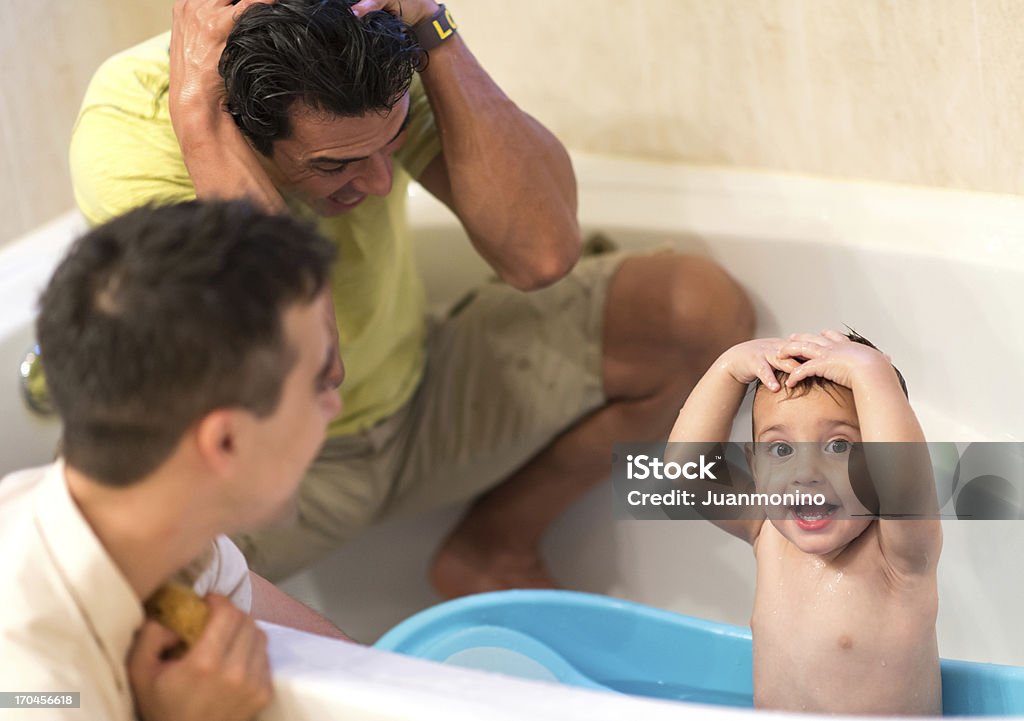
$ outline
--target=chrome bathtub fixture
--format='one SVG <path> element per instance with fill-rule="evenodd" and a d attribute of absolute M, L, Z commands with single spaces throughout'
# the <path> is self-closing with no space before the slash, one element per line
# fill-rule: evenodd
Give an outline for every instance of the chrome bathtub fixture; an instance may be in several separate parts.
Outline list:
<path fill-rule="evenodd" d="M 56 410 L 50 398 L 42 367 L 39 348 L 36 344 L 26 354 L 19 367 L 20 384 L 24 402 L 29 409 L 38 414 L 46 416 L 54 415 Z"/>

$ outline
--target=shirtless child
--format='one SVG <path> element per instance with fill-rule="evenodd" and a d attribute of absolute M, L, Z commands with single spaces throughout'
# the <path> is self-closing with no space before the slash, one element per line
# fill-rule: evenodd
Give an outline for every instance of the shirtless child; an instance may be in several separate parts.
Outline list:
<path fill-rule="evenodd" d="M 713 523 L 753 545 L 757 566 L 757 582 L 752 620 L 754 703 L 758 708 L 829 713 L 940 715 L 941 683 L 935 626 L 937 610 L 936 570 L 941 546 L 941 525 L 935 517 L 934 487 L 923 433 L 905 395 L 902 378 L 883 354 L 859 336 L 826 331 L 819 335 L 798 334 L 786 339 L 759 339 L 734 346 L 720 357 L 691 393 L 672 431 L 671 442 L 725 442 L 749 383 L 758 382 L 753 405 L 753 442 L 747 453 L 757 491 L 823 493 L 826 505 L 770 509 Z M 851 487 L 850 470 L 858 465 L 870 471 L 878 504 L 863 504 Z M 885 515 L 900 509 L 926 513 L 927 519 L 893 520 Z"/>

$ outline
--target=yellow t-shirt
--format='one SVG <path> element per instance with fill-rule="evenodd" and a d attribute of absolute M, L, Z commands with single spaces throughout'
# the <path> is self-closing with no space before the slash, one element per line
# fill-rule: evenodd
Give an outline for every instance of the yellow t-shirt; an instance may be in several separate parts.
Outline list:
<path fill-rule="evenodd" d="M 404 211 L 407 186 L 441 150 L 427 96 L 417 75 L 411 90 L 411 113 L 408 139 L 394 157 L 394 188 L 388 197 L 370 197 L 354 210 L 334 218 L 318 218 L 304 205 L 289 203 L 294 213 L 315 221 L 321 232 L 337 244 L 340 255 L 332 271 L 332 288 L 347 376 L 340 390 L 345 409 L 329 428 L 329 436 L 349 434 L 368 427 L 399 409 L 414 392 L 424 367 L 425 297 L 415 263 Z M 168 113 L 169 33 L 165 33 L 109 58 L 97 71 L 90 84 L 72 134 L 70 153 L 71 176 L 77 205 L 90 223 L 98 224 L 145 203 L 182 201 L 195 198 L 193 185 L 184 164 Z"/>

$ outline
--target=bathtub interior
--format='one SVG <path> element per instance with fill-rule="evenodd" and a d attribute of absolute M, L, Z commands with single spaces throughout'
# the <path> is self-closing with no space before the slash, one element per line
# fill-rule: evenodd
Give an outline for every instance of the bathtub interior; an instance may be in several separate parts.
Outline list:
<path fill-rule="evenodd" d="M 42 226 L 32 233 L 0 249 L 0 334 L 0 408 L 5 409 L 0 425 L 0 476 L 16 469 L 44 463 L 52 458 L 59 434 L 59 427 L 53 418 L 41 416 L 28 410 L 22 399 L 19 370 L 25 355 L 35 344 L 33 325 L 38 297 L 53 270 L 71 242 L 86 226 L 84 219 L 76 212 L 70 211 Z"/>
<path fill-rule="evenodd" d="M 584 235 L 599 231 L 627 250 L 648 250 L 666 246 L 715 258 L 739 280 L 753 297 L 759 315 L 758 334 L 767 335 L 850 325 L 892 355 L 908 380 L 912 401 L 930 441 L 1024 441 L 1024 388 L 1006 375 L 1024 361 L 1024 324 L 1024 240 L 1014 228 L 1024 227 L 1024 203 L 1015 199 L 744 172 L 576 157 Z M 748 624 L 753 596 L 754 560 L 748 547 L 705 523 L 664 521 L 611 521 L 612 498 L 609 484 L 599 484 L 559 520 L 545 539 L 544 552 L 556 577 L 569 588 L 612 595 L 702 618 L 740 625 Z M 463 510 L 459 506 L 375 526 L 343 549 L 286 582 L 285 589 L 321 609 L 362 640 L 372 641 L 400 620 L 439 601 L 425 582 L 432 552 Z M 1024 545 L 1024 523 L 992 522 L 947 522 L 940 571 L 939 648 L 944 657 L 1024 666 L 1024 621 L 1018 608 L 1024 585 L 1017 558 Z M 410 210 L 429 300 L 441 309 L 490 273 L 444 208 L 414 188 Z M 746 440 L 750 409 L 744 407 L 734 427 L 734 440 Z"/>
<path fill-rule="evenodd" d="M 1024 243 L 1017 229 L 1024 228 L 1024 204 L 1019 200 L 731 171 L 617 161 L 576 156 L 585 234 L 599 230 L 626 249 L 643 250 L 665 245 L 715 258 L 749 290 L 758 309 L 760 335 L 850 324 L 891 354 L 907 377 L 914 403 L 930 440 L 1024 440 L 1024 387 L 1007 376 L 1024 360 L 1024 303 Z M 554 573 L 567 587 L 621 597 L 698 617 L 740 625 L 747 624 L 753 596 L 754 561 L 748 547 L 699 522 L 614 522 L 610 485 L 601 483 L 562 518 L 546 537 L 544 550 Z M 354 637 L 369 643 L 407 616 L 437 602 L 426 581 L 430 554 L 463 509 L 455 506 L 375 526 L 346 547 L 283 584 L 288 591 L 326 613 Z M 948 523 L 940 573 L 939 645 L 944 657 L 1024 665 L 1024 624 L 1018 606 L 1024 590 L 1018 549 L 1024 548 L 1024 524 L 1009 522 Z M 0 473 L 49 460 L 58 432 L 56 424 L 28 414 L 19 400 L 15 369 L 32 341 L 30 324 L 36 294 L 81 221 L 73 214 L 0 252 L 0 362 L 5 370 L 0 401 L 7 410 L 0 445 Z M 445 209 L 414 188 L 409 209 L 430 301 L 440 307 L 489 274 Z M 748 416 L 737 420 L 736 439 L 749 424 Z"/>

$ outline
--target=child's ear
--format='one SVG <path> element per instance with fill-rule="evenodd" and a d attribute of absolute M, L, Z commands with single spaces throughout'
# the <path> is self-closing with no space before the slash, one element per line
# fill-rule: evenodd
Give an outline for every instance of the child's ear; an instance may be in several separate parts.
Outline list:
<path fill-rule="evenodd" d="M 238 411 L 219 409 L 206 414 L 195 426 L 193 436 L 199 456 L 211 471 L 220 476 L 229 476 L 236 470 L 238 461 Z"/>

